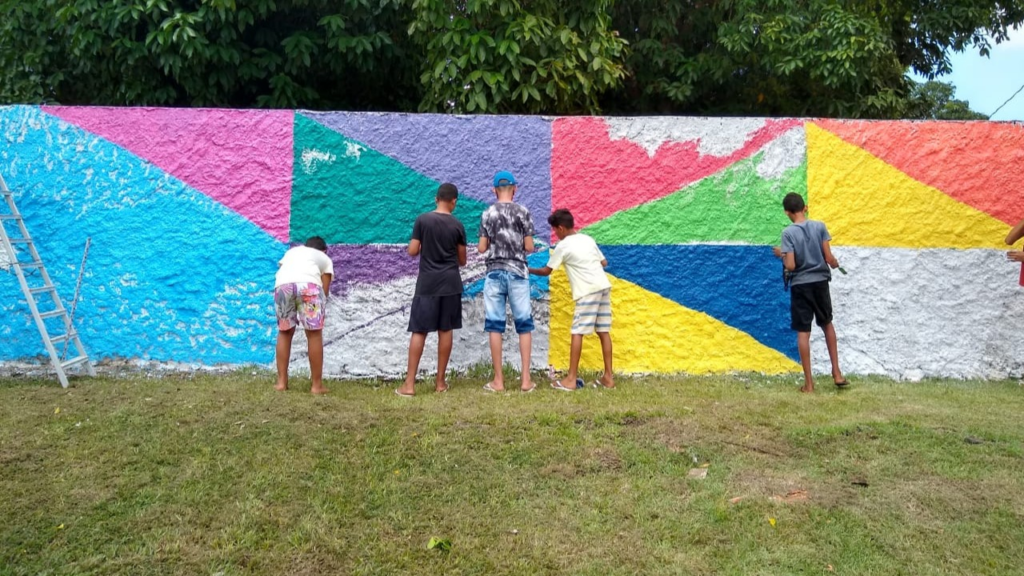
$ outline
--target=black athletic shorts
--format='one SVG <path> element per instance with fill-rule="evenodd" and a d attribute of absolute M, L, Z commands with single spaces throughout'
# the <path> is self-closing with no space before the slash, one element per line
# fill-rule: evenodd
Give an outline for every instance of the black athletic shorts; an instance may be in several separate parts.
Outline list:
<path fill-rule="evenodd" d="M 833 321 L 833 314 L 828 281 L 824 280 L 817 282 L 794 285 L 790 286 L 791 300 L 791 308 L 792 330 L 799 332 L 810 332 L 813 319 L 819 327 L 825 327 Z"/>
<path fill-rule="evenodd" d="M 408 331 L 416 333 L 424 333 L 462 329 L 462 298 L 461 294 L 440 296 L 414 296 L 411 309 Z"/>

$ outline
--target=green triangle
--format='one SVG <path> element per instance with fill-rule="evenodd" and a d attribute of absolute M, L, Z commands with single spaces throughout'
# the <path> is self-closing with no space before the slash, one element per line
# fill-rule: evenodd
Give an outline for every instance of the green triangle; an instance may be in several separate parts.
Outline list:
<path fill-rule="evenodd" d="M 294 160 L 290 226 L 290 238 L 294 241 L 303 241 L 313 235 L 320 235 L 330 244 L 398 244 L 408 242 L 416 216 L 435 208 L 434 200 L 439 183 L 358 141 L 351 139 L 300 114 L 296 114 L 294 128 Z M 482 212 L 487 208 L 487 204 L 464 196 L 459 199 L 455 216 L 465 225 L 468 242 L 475 242 Z"/>
<path fill-rule="evenodd" d="M 585 232 L 601 244 L 612 245 L 636 244 L 641 245 L 729 242 L 763 245 L 777 243 L 783 228 L 789 223 L 782 208 L 781 201 L 788 192 L 799 192 L 806 198 L 807 167 L 806 160 L 799 166 L 788 169 L 777 178 L 764 178 L 758 172 L 758 167 L 764 160 L 764 152 L 736 163 L 671 195 L 615 214 L 585 228 Z"/>

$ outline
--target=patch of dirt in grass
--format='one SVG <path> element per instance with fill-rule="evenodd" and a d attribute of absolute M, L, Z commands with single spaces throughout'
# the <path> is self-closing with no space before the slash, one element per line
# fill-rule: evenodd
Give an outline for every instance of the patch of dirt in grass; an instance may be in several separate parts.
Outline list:
<path fill-rule="evenodd" d="M 693 445 L 701 440 L 701 429 L 699 423 L 692 419 L 681 419 L 669 417 L 657 417 L 649 420 L 641 427 L 634 431 L 634 435 L 654 442 L 664 446 L 674 453 L 684 452 L 687 447 Z"/>
<path fill-rule="evenodd" d="M 624 467 L 622 459 L 614 447 L 606 446 L 591 448 L 581 463 L 560 461 L 551 463 L 540 469 L 541 475 L 563 479 L 572 479 L 591 474 L 612 473 L 621 471 Z"/>
<path fill-rule="evenodd" d="M 592 450 L 589 455 L 589 460 L 594 471 L 620 471 L 623 467 L 623 463 L 617 451 L 611 447 L 599 447 Z"/>
<path fill-rule="evenodd" d="M 581 474 L 580 470 L 573 464 L 562 462 L 557 462 L 548 465 L 540 469 L 540 475 L 547 477 L 554 477 L 562 479 L 571 479 L 575 478 Z"/>
<path fill-rule="evenodd" d="M 745 469 L 736 473 L 728 480 L 727 489 L 731 497 L 747 500 L 754 499 L 765 499 L 785 504 L 796 505 L 808 502 L 827 507 L 849 503 L 856 497 L 855 489 L 828 482 L 815 482 L 799 472 L 781 472 L 776 470 L 754 469 Z"/>

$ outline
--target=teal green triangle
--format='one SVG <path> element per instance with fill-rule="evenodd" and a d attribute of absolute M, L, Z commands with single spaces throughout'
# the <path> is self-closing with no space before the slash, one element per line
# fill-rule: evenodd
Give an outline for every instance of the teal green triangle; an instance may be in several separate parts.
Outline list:
<path fill-rule="evenodd" d="M 294 128 L 294 160 L 290 226 L 290 240 L 301 242 L 314 235 L 322 236 L 329 244 L 395 244 L 408 242 L 417 215 L 435 209 L 434 200 L 439 183 L 358 141 L 351 139 L 300 114 L 296 114 Z M 460 197 L 455 215 L 464 224 L 469 242 L 475 242 L 481 215 L 488 205 L 470 198 Z"/>
<path fill-rule="evenodd" d="M 765 178 L 757 170 L 764 160 L 764 153 L 759 153 L 666 197 L 617 213 L 584 229 L 601 245 L 641 245 L 725 242 L 764 245 L 778 243 L 782 229 L 789 223 L 780 203 L 788 192 L 799 192 L 806 198 L 807 162 L 784 171 L 776 178 Z"/>

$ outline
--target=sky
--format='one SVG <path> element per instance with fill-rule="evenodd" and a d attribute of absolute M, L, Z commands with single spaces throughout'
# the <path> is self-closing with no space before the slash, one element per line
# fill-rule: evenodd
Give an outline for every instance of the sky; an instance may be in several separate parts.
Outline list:
<path fill-rule="evenodd" d="M 1024 28 L 1010 31 L 1010 39 L 998 45 L 993 45 L 988 58 L 979 56 L 976 49 L 950 55 L 952 70 L 950 74 L 937 78 L 940 81 L 952 83 L 956 88 L 956 98 L 968 101 L 971 109 L 986 114 L 991 114 L 1024 84 Z M 990 119 L 1024 121 L 1024 90 Z"/>

